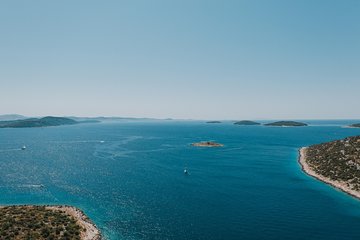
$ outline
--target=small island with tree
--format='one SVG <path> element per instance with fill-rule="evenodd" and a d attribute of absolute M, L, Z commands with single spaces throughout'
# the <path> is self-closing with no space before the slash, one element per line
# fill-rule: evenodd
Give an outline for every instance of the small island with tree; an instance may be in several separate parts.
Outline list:
<path fill-rule="evenodd" d="M 201 142 L 193 143 L 190 145 L 197 147 L 222 147 L 225 145 L 211 141 L 203 141 Z"/>
<path fill-rule="evenodd" d="M 278 121 L 276 122 L 264 124 L 266 126 L 270 126 L 287 127 L 295 127 L 308 126 L 308 124 L 300 122 L 292 121 Z"/>
<path fill-rule="evenodd" d="M 255 125 L 261 125 L 260 123 L 253 121 L 247 120 L 243 120 L 241 121 L 237 121 L 233 124 L 238 125 L 248 125 L 246 126 Z"/>
<path fill-rule="evenodd" d="M 354 137 L 349 137 L 344 139 L 321 144 L 318 144 L 307 147 L 301 148 L 300 151 L 299 163 L 301 164 L 302 168 L 307 174 L 333 186 L 345 192 L 358 198 L 360 198 L 360 136 L 356 136 Z"/>

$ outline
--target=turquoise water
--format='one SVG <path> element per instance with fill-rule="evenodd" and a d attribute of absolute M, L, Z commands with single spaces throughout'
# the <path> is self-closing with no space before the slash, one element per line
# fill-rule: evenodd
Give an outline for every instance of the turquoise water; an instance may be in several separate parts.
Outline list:
<path fill-rule="evenodd" d="M 259 239 L 360 239 L 360 201 L 311 178 L 302 173 L 297 162 L 298 147 L 360 134 L 360 129 L 341 128 L 343 121 L 312 121 L 310 127 L 300 128 L 285 128 L 254 126 L 235 126 L 230 123 L 216 124 L 206 124 L 202 122 L 144 121 L 140 122 L 106 123 L 43 128 L 15 129 L 0 129 L 0 204 L 71 204 L 83 209 L 101 229 L 108 239 Z M 224 148 L 194 148 L 188 144 L 202 140 L 213 140 L 225 144 Z M 190 176 L 183 175 L 184 166 L 188 168 Z M 17 150 L 24 144 L 28 147 L 25 151 Z"/>

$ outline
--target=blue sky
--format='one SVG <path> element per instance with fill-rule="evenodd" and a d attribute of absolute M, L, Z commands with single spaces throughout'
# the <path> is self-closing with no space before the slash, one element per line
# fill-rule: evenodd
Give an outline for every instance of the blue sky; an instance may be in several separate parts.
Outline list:
<path fill-rule="evenodd" d="M 341 1 L 327 0 L 283 0 L 213 1 L 209 0 L 153 1 L 132 0 L 126 1 L 83 1 L 14 0 L 0 2 L 0 114 L 17 113 L 32 116 L 46 115 L 109 116 L 209 119 L 307 119 L 360 118 L 360 1 L 354 0 Z"/>

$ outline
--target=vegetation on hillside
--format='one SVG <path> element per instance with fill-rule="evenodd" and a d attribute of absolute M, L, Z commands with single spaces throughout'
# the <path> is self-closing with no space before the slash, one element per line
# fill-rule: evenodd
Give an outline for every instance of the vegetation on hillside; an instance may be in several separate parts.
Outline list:
<path fill-rule="evenodd" d="M 50 240 L 54 239 L 65 240 L 80 240 L 81 238 L 80 233 L 85 230 L 80 226 L 79 226 L 74 218 L 59 210 L 51 210 L 47 209 L 43 206 L 7 206 L 5 207 L 0 207 L 0 239 L 5 240 L 16 240 L 20 239 L 31 240 Z"/>
<path fill-rule="evenodd" d="M 70 125 L 77 124 L 78 122 L 72 119 L 61 117 L 54 117 L 48 116 L 50 117 L 38 118 L 30 118 L 21 120 L 7 121 L 0 121 L 0 128 L 21 128 L 40 127 L 58 126 L 63 125 Z"/>
<path fill-rule="evenodd" d="M 360 135 L 355 137 L 349 137 L 344 139 L 321 144 L 313 145 L 308 148 L 306 154 L 306 162 L 316 173 L 328 178 L 332 180 L 336 180 L 345 182 L 352 189 L 358 191 L 360 190 Z"/>

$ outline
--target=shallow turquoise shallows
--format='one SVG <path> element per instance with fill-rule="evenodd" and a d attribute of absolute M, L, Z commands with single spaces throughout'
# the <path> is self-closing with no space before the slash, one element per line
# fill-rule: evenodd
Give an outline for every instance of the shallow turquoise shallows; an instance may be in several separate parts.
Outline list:
<path fill-rule="evenodd" d="M 99 227 L 107 239 L 172 239 L 176 240 L 195 239 L 213 240 L 270 239 L 308 239 L 325 240 L 360 239 L 360 201 L 326 185 L 304 174 L 297 163 L 298 151 L 300 147 L 360 134 L 360 129 L 340 127 L 353 121 L 309 121 L 310 127 L 289 128 L 256 126 L 236 126 L 229 122 L 214 124 L 192 121 L 126 121 L 120 122 L 41 128 L 15 129 L 0 129 L 0 204 L 63 204 L 74 205 L 84 210 Z M 224 144 L 223 148 L 195 148 L 189 144 L 203 140 L 211 140 Z M 184 168 L 188 169 L 189 175 L 184 175 Z M 27 150 L 20 150 L 24 144 Z"/>

